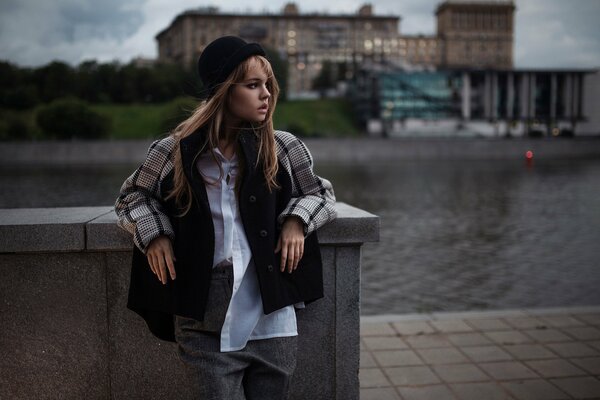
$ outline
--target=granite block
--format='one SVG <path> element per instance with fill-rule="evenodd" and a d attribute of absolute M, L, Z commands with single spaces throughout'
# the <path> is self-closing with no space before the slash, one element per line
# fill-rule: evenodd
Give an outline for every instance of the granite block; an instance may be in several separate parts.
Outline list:
<path fill-rule="evenodd" d="M 493 346 L 479 346 L 467 347 L 461 348 L 462 352 L 466 354 L 469 358 L 475 362 L 498 361 L 507 360 L 511 360 L 512 356 L 497 346 L 491 345 Z"/>
<path fill-rule="evenodd" d="M 460 383 L 450 384 L 451 389 L 456 393 L 461 400 L 506 400 L 511 399 L 511 396 L 496 383 L 492 382 L 479 382 L 477 383 Z"/>
<path fill-rule="evenodd" d="M 193 383 L 186 376 L 184 366 L 177 357 L 175 344 L 157 339 L 149 331 L 143 319 L 126 307 L 131 260 L 131 252 L 111 252 L 106 255 L 107 270 L 108 316 L 110 336 L 109 340 L 111 385 L 112 398 L 117 399 L 193 399 Z"/>
<path fill-rule="evenodd" d="M 323 273 L 325 297 L 307 305 L 305 309 L 297 310 L 298 328 L 298 357 L 296 370 L 292 382 L 291 400 L 301 400 L 311 398 L 319 400 L 330 400 L 335 398 L 336 380 L 335 348 L 336 342 L 335 321 L 336 317 L 335 300 L 335 268 L 333 268 L 335 255 L 335 248 L 326 246 L 321 248 L 321 252 L 324 268 Z M 358 392 L 358 381 L 355 388 Z M 356 345 L 358 353 L 358 342 Z"/>
<path fill-rule="evenodd" d="M 501 385 L 511 393 L 517 400 L 564 400 L 572 398 L 567 395 L 556 387 L 546 381 L 534 379 L 534 380 L 513 381 L 500 383 Z"/>
<path fill-rule="evenodd" d="M 599 356 L 600 352 L 592 347 L 583 342 L 565 342 L 563 343 L 551 343 L 547 345 L 551 350 L 558 354 L 562 357 L 576 357 Z"/>
<path fill-rule="evenodd" d="M 0 209 L 0 253 L 56 251 L 64 251 L 83 250 L 85 246 L 85 224 L 102 214 L 110 211 L 110 207 L 69 207 L 67 208 L 41 208 L 19 209 Z"/>
<path fill-rule="evenodd" d="M 86 237 L 87 241 L 86 246 L 86 250 L 124 250 L 128 251 L 132 249 L 133 243 L 132 235 L 128 232 L 117 226 L 117 218 L 113 209 L 90 221 L 86 225 Z"/>
<path fill-rule="evenodd" d="M 23 255 L 0 255 L 0 324 L 2 331 L 0 338 L 0 399 L 40 399 L 73 398 L 105 399 L 110 397 L 108 354 L 108 333 L 106 317 L 106 278 L 102 254 L 64 253 L 59 254 L 43 253 Z"/>
<path fill-rule="evenodd" d="M 538 374 L 520 362 L 508 361 L 503 362 L 483 363 L 478 364 L 484 371 L 497 380 L 521 379 L 534 378 L 539 378 Z"/>
<path fill-rule="evenodd" d="M 551 379 L 550 382 L 557 386 L 566 393 L 578 399 L 595 399 L 600 398 L 600 380 L 593 377 L 574 377 L 572 378 L 563 378 Z"/>
<path fill-rule="evenodd" d="M 377 351 L 371 352 L 379 364 L 384 367 L 400 366 L 419 365 L 423 365 L 424 363 L 414 351 L 410 350 L 388 350 L 384 351 Z"/>
<path fill-rule="evenodd" d="M 359 349 L 360 331 L 360 246 L 344 246 L 335 248 L 335 269 L 336 273 L 335 292 L 336 311 L 335 330 L 336 395 L 335 399 L 344 400 L 358 400 L 359 396 L 358 387 Z"/>
<path fill-rule="evenodd" d="M 396 392 L 393 388 L 364 388 L 360 390 L 360 400 L 400 400 L 400 398 Z"/>
<path fill-rule="evenodd" d="M 457 399 L 453 393 L 444 385 L 428 385 L 423 387 L 401 387 L 398 389 L 403 399 L 408 400 L 429 400 L 436 399 L 453 400 Z"/>
<path fill-rule="evenodd" d="M 550 360 L 538 360 L 526 362 L 527 366 L 534 370 L 541 376 L 545 378 L 565 377 L 574 376 L 585 376 L 587 373 L 566 360 L 562 359 L 552 359 Z"/>
<path fill-rule="evenodd" d="M 392 386 L 388 380 L 381 370 L 377 368 L 365 368 L 360 370 L 360 388 L 383 387 L 387 387 Z"/>
<path fill-rule="evenodd" d="M 448 365 L 436 365 L 432 367 L 436 373 L 443 381 L 451 383 L 467 382 L 488 381 L 491 379 L 485 374 L 474 364 L 450 364 Z"/>
<path fill-rule="evenodd" d="M 361 244 L 365 242 L 375 242 L 379 241 L 380 220 L 378 216 L 369 213 L 365 211 L 351 206 L 342 202 L 336 202 L 336 209 L 338 213 L 336 220 L 320 228 L 318 232 L 319 236 L 319 240 L 321 244 Z"/>
<path fill-rule="evenodd" d="M 385 372 L 395 386 L 405 386 L 422 385 L 442 383 L 428 366 L 406 366 L 404 367 L 399 367 L 385 368 Z"/>

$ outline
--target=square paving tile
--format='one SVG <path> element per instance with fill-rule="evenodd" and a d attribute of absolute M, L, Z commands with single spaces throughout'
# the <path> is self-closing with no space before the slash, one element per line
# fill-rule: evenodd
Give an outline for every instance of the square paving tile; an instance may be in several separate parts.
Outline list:
<path fill-rule="evenodd" d="M 597 350 L 583 343 L 577 342 L 567 342 L 563 343 L 552 343 L 546 344 L 549 348 L 558 354 L 563 357 L 577 357 L 596 356 L 600 354 Z"/>
<path fill-rule="evenodd" d="M 430 385 L 422 387 L 399 387 L 398 389 L 402 396 L 406 400 L 435 400 L 439 399 L 448 400 L 453 400 L 457 399 L 447 387 L 443 385 Z"/>
<path fill-rule="evenodd" d="M 495 379 L 500 380 L 519 379 L 536 378 L 540 377 L 535 372 L 519 362 L 505 361 L 506 362 L 482 363 L 478 364 L 478 366 Z"/>
<path fill-rule="evenodd" d="M 403 321 L 399 322 L 395 322 L 392 324 L 397 333 L 401 335 L 416 335 L 421 334 L 434 333 L 435 329 L 425 321 Z"/>
<path fill-rule="evenodd" d="M 507 345 L 503 348 L 513 355 L 515 359 L 523 360 L 540 359 L 555 358 L 558 356 L 552 352 L 545 347 L 539 344 L 524 344 L 520 345 Z"/>
<path fill-rule="evenodd" d="M 571 316 L 567 315 L 546 315 L 538 317 L 546 324 L 553 327 L 558 327 L 579 326 L 584 326 L 585 323 Z"/>
<path fill-rule="evenodd" d="M 507 352 L 502 349 L 498 346 L 493 345 L 489 346 L 467 347 L 461 348 L 461 351 L 466 354 L 472 361 L 477 362 L 500 361 L 513 359 L 513 357 Z"/>
<path fill-rule="evenodd" d="M 500 319 L 496 318 L 473 318 L 471 319 L 466 319 L 465 322 L 476 329 L 481 331 L 512 330 L 512 327 Z"/>
<path fill-rule="evenodd" d="M 600 341 L 589 341 L 591 342 L 586 342 L 586 344 L 598 350 L 600 350 Z"/>
<path fill-rule="evenodd" d="M 406 344 L 401 338 L 395 337 L 364 337 L 363 340 L 367 348 L 371 350 L 396 349 L 405 349 L 409 347 Z"/>
<path fill-rule="evenodd" d="M 458 395 L 459 399 L 464 400 L 503 400 L 514 399 L 504 388 L 493 382 L 483 382 L 481 383 L 466 383 L 450 384 L 450 386 L 454 392 Z"/>
<path fill-rule="evenodd" d="M 562 332 L 554 328 L 549 328 L 545 329 L 541 329 L 523 330 L 522 332 L 531 337 L 538 342 L 544 343 L 553 342 L 557 342 L 572 341 L 572 338 L 566 335 Z"/>
<path fill-rule="evenodd" d="M 494 331 L 484 332 L 484 336 L 485 335 L 495 342 L 501 344 L 515 344 L 530 343 L 534 341 L 527 336 L 518 331 L 512 330 L 510 331 Z"/>
<path fill-rule="evenodd" d="M 482 333 L 473 332 L 471 333 L 456 333 L 447 335 L 448 340 L 457 346 L 471 346 L 492 344 L 492 341 L 481 334 Z"/>
<path fill-rule="evenodd" d="M 518 400 L 558 400 L 568 399 L 572 398 L 551 384 L 543 380 L 523 380 L 521 381 L 512 381 L 499 383 L 505 388 Z"/>
<path fill-rule="evenodd" d="M 562 359 L 554 359 L 552 360 L 539 360 L 526 362 L 526 365 L 535 371 L 541 376 L 546 378 L 555 377 L 582 376 L 588 375 L 587 373 L 566 360 Z"/>
<path fill-rule="evenodd" d="M 435 320 L 430 322 L 430 324 L 435 327 L 438 331 L 446 333 L 461 332 L 469 332 L 474 331 L 474 329 L 461 320 Z"/>
<path fill-rule="evenodd" d="M 505 321 L 514 328 L 521 330 L 524 329 L 529 329 L 546 326 L 546 323 L 540 319 L 536 317 L 510 317 L 508 318 L 504 318 L 504 322 Z"/>
<path fill-rule="evenodd" d="M 447 335 L 443 334 L 428 334 L 426 335 L 411 336 L 404 338 L 409 345 L 414 348 L 427 348 L 444 347 L 448 347 L 452 345 L 447 338 Z"/>
<path fill-rule="evenodd" d="M 393 384 L 397 386 L 404 386 L 423 385 L 441 383 L 440 381 L 430 368 L 426 366 L 408 366 L 404 367 L 393 367 L 383 369 Z"/>
<path fill-rule="evenodd" d="M 432 349 L 420 349 L 416 350 L 426 363 L 431 364 L 443 364 L 454 363 L 467 362 L 469 361 L 461 352 L 454 348 L 434 348 Z"/>
<path fill-rule="evenodd" d="M 414 351 L 410 350 L 390 350 L 386 351 L 377 351 L 372 353 L 375 358 L 379 364 L 384 367 L 396 366 L 419 365 L 423 365 L 424 363 Z"/>
<path fill-rule="evenodd" d="M 392 327 L 389 323 L 360 323 L 360 335 L 364 337 L 367 336 L 396 336 L 396 333 Z"/>
<path fill-rule="evenodd" d="M 574 317 L 585 322 L 589 324 L 594 325 L 600 326 L 600 313 L 593 313 L 589 314 L 575 314 Z"/>
<path fill-rule="evenodd" d="M 394 388 L 360 388 L 360 400 L 401 400 Z"/>
<path fill-rule="evenodd" d="M 591 357 L 589 358 L 573 358 L 569 360 L 571 362 L 577 365 L 589 373 L 595 375 L 600 375 L 600 357 Z"/>
<path fill-rule="evenodd" d="M 590 326 L 584 327 L 569 327 L 561 328 L 562 331 L 568 335 L 573 337 L 579 340 L 600 340 L 600 329 Z"/>
<path fill-rule="evenodd" d="M 592 377 L 580 377 L 576 378 L 563 378 L 551 379 L 550 381 L 568 394 L 576 398 L 596 398 L 600 397 L 600 380 Z"/>
<path fill-rule="evenodd" d="M 391 386 L 390 382 L 379 368 L 361 368 L 359 371 L 359 379 L 361 388 L 374 387 L 387 387 Z"/>
<path fill-rule="evenodd" d="M 488 381 L 491 379 L 474 364 L 448 364 L 446 365 L 436 365 L 432 367 L 437 374 L 443 381 L 451 383 L 468 382 Z"/>
<path fill-rule="evenodd" d="M 360 367 L 362 368 L 377 367 L 376 363 L 371 354 L 367 351 L 361 351 L 360 354 Z"/>

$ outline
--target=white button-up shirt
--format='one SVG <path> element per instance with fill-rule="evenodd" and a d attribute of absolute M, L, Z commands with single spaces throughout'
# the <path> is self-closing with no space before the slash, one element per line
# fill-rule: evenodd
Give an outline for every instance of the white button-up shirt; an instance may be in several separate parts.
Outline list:
<path fill-rule="evenodd" d="M 252 256 L 250 247 L 245 233 L 234 190 L 238 168 L 238 159 L 236 154 L 229 160 L 224 157 L 217 147 L 214 151 L 223 169 L 223 177 L 219 181 L 219 166 L 208 151 L 198 157 L 197 167 L 207 181 L 214 184 L 205 183 L 211 210 L 215 233 L 215 251 L 213 261 L 213 267 L 225 260 L 232 261 L 234 279 L 231 299 L 221 332 L 220 351 L 225 352 L 239 350 L 245 347 L 248 340 L 297 335 L 296 315 L 292 305 L 276 311 L 268 315 L 264 315 L 261 296 L 254 264 L 250 264 Z"/>

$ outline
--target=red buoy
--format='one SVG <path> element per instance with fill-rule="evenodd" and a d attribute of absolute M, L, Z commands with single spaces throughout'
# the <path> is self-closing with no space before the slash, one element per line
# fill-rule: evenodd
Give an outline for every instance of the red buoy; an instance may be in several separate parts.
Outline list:
<path fill-rule="evenodd" d="M 533 158 L 533 152 L 530 150 L 528 150 L 525 154 L 526 159 L 528 160 L 532 160 Z"/>

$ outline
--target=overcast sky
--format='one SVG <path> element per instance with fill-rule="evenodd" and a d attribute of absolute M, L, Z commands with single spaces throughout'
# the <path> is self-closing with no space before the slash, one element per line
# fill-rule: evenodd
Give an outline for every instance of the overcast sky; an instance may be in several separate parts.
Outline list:
<path fill-rule="evenodd" d="M 84 60 L 95 59 L 102 62 L 118 60 L 125 63 L 137 56 L 155 58 L 157 54 L 155 35 L 168 26 L 176 15 L 185 10 L 199 6 L 216 5 L 217 1 L 203 2 L 192 2 L 188 0 L 53 0 L 49 1 L 29 0 L 0 0 L 0 58 L 24 66 L 39 66 L 54 60 L 62 60 L 74 65 Z M 600 67 L 600 0 L 517 0 L 515 35 L 515 67 L 552 67 L 593 68 Z M 400 32 L 407 34 L 433 34 L 435 30 L 434 10 L 440 0 L 372 0 L 375 15 L 401 15 Z M 221 0 L 220 11 L 233 12 L 279 12 L 287 0 L 256 0 L 248 7 L 249 2 L 241 0 Z M 320 0 L 306 0 L 298 3 L 302 12 L 354 13 L 364 1 L 342 0 L 325 9 Z"/>

